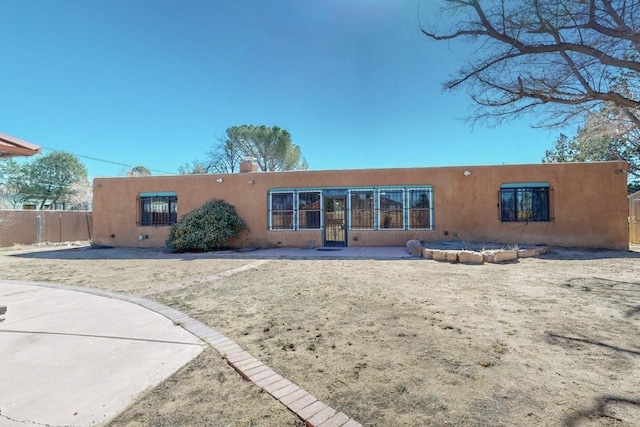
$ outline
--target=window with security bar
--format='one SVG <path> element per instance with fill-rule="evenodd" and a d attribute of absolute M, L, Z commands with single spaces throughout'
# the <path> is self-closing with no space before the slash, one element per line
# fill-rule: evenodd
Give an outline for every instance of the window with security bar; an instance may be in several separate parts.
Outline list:
<path fill-rule="evenodd" d="M 397 190 L 388 189 L 379 191 L 379 229 L 404 229 L 404 209 L 403 190 Z"/>
<path fill-rule="evenodd" d="M 313 192 L 298 192 L 298 222 L 299 220 L 298 229 L 320 229 L 321 225 L 320 221 L 321 215 L 321 194 L 318 190 Z"/>
<path fill-rule="evenodd" d="M 270 194 L 270 230 L 294 230 L 294 192 L 275 192 Z"/>
<path fill-rule="evenodd" d="M 517 186 L 517 184 L 511 184 L 507 185 L 503 185 L 500 191 L 500 200 L 501 222 L 542 222 L 551 220 L 550 207 L 550 193 L 548 185 L 534 186 Z"/>
<path fill-rule="evenodd" d="M 140 213 L 140 226 L 169 226 L 175 224 L 177 221 L 177 195 L 140 195 Z"/>
<path fill-rule="evenodd" d="M 342 218 L 343 226 L 347 225 L 350 230 L 433 230 L 433 187 L 397 187 L 334 189 L 315 188 L 311 189 L 284 189 L 270 190 L 268 194 L 268 226 L 270 231 L 303 230 L 321 230 L 326 227 L 328 216 L 325 201 L 335 191 L 342 195 L 347 194 L 346 218 Z"/>
<path fill-rule="evenodd" d="M 408 216 L 409 224 L 409 229 L 431 229 L 431 193 L 430 189 L 408 189 L 409 218 Z"/>
<path fill-rule="evenodd" d="M 373 190 L 354 190 L 350 192 L 350 229 L 374 229 L 374 194 Z"/>

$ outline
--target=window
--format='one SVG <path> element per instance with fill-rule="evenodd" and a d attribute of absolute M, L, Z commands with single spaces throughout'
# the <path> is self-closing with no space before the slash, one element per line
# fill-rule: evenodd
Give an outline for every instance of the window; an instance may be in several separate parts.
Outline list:
<path fill-rule="evenodd" d="M 546 183 L 532 183 L 530 184 L 505 184 L 501 187 L 500 194 L 501 218 L 501 222 L 519 222 L 550 221 L 550 208 L 549 185 Z"/>
<path fill-rule="evenodd" d="M 326 201 L 338 196 L 343 202 L 346 195 L 346 206 L 342 206 L 340 210 L 346 216 L 341 218 L 342 227 L 347 226 L 349 230 L 433 230 L 433 189 L 429 186 L 418 187 L 390 186 L 389 187 L 371 188 L 284 188 L 268 190 L 268 227 L 269 231 L 323 230 L 331 218 L 327 210 L 329 205 L 325 206 Z"/>
<path fill-rule="evenodd" d="M 403 190 L 387 189 L 379 191 L 379 229 L 404 229 L 404 213 Z"/>
<path fill-rule="evenodd" d="M 374 194 L 372 190 L 365 190 L 363 191 L 359 190 L 350 192 L 350 225 L 351 229 L 374 229 Z"/>
<path fill-rule="evenodd" d="M 321 225 L 320 221 L 321 215 L 321 192 L 300 192 L 298 195 L 299 229 L 320 229 Z"/>
<path fill-rule="evenodd" d="M 294 213 L 293 192 L 281 192 L 279 193 L 271 193 L 270 202 L 270 229 L 275 230 L 292 230 L 294 227 Z"/>
<path fill-rule="evenodd" d="M 140 196 L 140 205 L 141 209 L 140 222 L 140 226 L 164 226 L 171 225 L 177 222 L 177 195 L 174 193 L 142 193 Z"/>
<path fill-rule="evenodd" d="M 431 204 L 430 189 L 408 189 L 409 205 L 409 229 L 430 229 L 431 223 Z"/>

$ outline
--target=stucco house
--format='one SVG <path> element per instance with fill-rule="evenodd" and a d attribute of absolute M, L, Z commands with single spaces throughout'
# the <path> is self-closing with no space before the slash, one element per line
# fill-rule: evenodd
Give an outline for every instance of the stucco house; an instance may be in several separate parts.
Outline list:
<path fill-rule="evenodd" d="M 96 178 L 94 182 L 94 209 L 93 242 L 98 245 L 156 247 L 164 246 L 171 226 L 182 216 L 212 199 L 222 199 L 234 206 L 249 228 L 230 244 L 234 247 L 385 246 L 404 245 L 407 240 L 486 242 L 628 249 L 627 163 L 623 162 L 560 163 L 552 164 L 380 169 L 269 172 L 259 172 L 251 162 L 243 162 L 239 173 L 163 176 Z"/>

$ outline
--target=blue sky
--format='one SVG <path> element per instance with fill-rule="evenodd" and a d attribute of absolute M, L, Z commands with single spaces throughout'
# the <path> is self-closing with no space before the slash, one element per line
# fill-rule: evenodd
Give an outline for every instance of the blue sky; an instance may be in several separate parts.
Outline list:
<path fill-rule="evenodd" d="M 245 124 L 278 126 L 289 131 L 313 170 L 337 169 L 539 163 L 560 132 L 530 128 L 535 118 L 520 120 L 492 128 L 463 122 L 472 104 L 464 91 L 442 93 L 441 82 L 458 68 L 475 47 L 458 43 L 432 42 L 420 33 L 420 25 L 435 17 L 436 0 L 62 0 L 2 0 L 1 7 L 0 45 L 4 64 L 0 73 L 0 131 L 42 146 L 77 154 L 92 176 L 122 176 L 130 165 L 144 165 L 156 174 L 177 173 L 179 166 L 204 156 L 229 126 Z"/>

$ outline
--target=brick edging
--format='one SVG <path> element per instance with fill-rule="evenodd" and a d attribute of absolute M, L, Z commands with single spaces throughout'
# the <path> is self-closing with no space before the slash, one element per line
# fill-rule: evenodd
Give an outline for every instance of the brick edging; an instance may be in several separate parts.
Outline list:
<path fill-rule="evenodd" d="M 184 329 L 204 341 L 215 349 L 244 379 L 253 383 L 265 391 L 305 422 L 307 427 L 362 427 L 362 425 L 342 412 L 338 412 L 292 382 L 286 379 L 246 351 L 232 340 L 214 329 L 180 311 L 154 301 L 139 297 L 97 289 L 41 282 L 6 280 L 2 279 L 4 283 L 38 286 L 85 293 L 119 300 L 135 304 L 166 317 L 176 325 Z"/>

